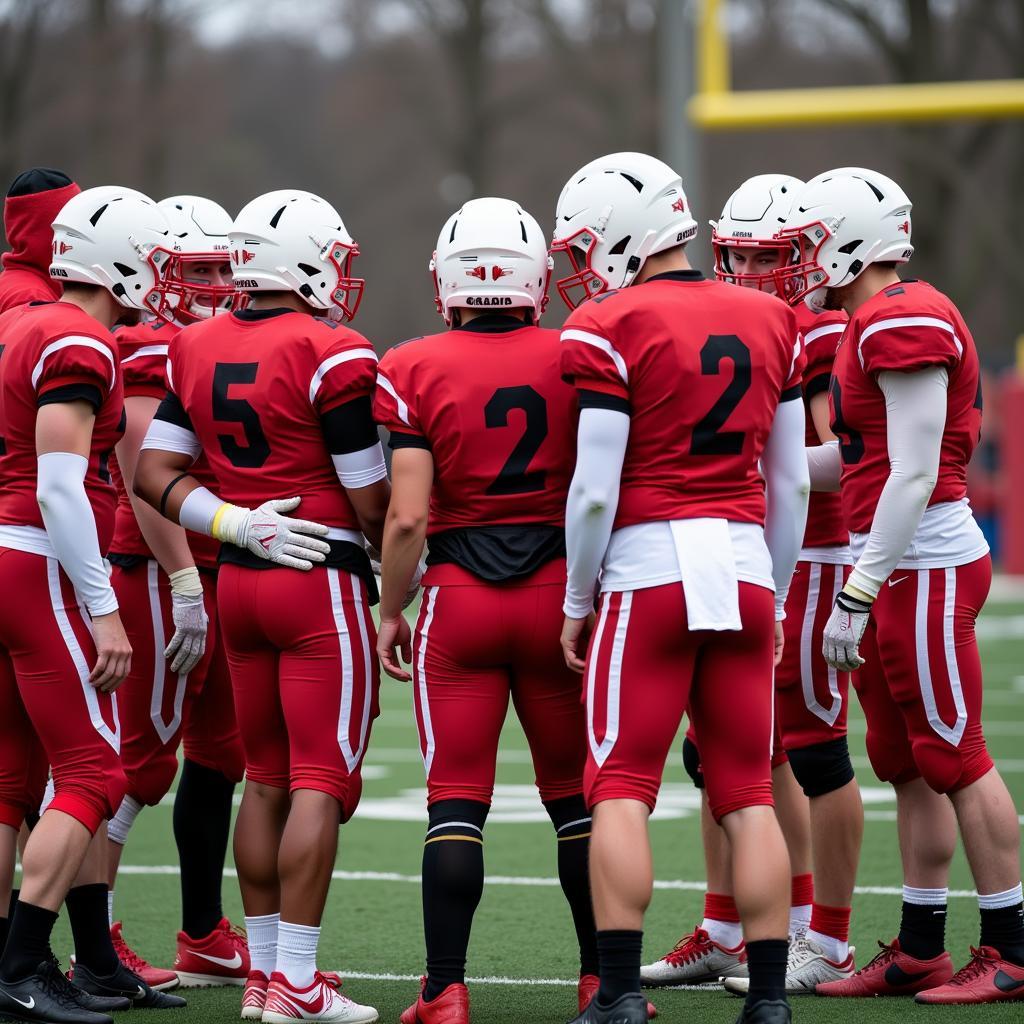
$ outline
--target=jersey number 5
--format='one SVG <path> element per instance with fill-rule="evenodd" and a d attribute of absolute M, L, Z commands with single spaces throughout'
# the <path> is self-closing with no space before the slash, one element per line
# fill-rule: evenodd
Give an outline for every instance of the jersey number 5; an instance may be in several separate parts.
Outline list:
<path fill-rule="evenodd" d="M 498 475 L 486 489 L 487 495 L 508 495 L 534 492 L 544 490 L 546 475 L 544 470 L 527 471 L 529 464 L 548 435 L 548 422 L 546 402 L 542 395 L 529 385 L 498 388 L 484 407 L 486 428 L 508 427 L 510 410 L 521 409 L 525 414 L 526 421 L 525 430 Z"/>
<path fill-rule="evenodd" d="M 219 363 L 214 367 L 212 408 L 214 420 L 221 422 L 241 424 L 247 444 L 242 446 L 231 434 L 217 434 L 224 456 L 235 466 L 241 468 L 260 468 L 270 455 L 270 447 L 260 423 L 258 414 L 247 400 L 229 397 L 228 392 L 232 384 L 251 384 L 255 382 L 259 363 Z"/>
<path fill-rule="evenodd" d="M 702 376 L 720 376 L 722 360 L 731 360 L 733 367 L 732 379 L 704 417 L 697 422 L 691 431 L 690 455 L 736 455 L 742 452 L 745 436 L 742 431 L 727 431 L 722 429 L 751 386 L 751 357 L 748 347 L 735 335 L 710 335 L 700 351 Z"/>

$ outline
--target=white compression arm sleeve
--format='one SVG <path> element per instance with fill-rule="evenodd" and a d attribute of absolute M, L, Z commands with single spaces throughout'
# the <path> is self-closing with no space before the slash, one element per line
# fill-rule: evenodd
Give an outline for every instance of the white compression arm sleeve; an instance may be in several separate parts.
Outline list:
<path fill-rule="evenodd" d="M 766 484 L 767 507 L 765 536 L 773 564 L 772 572 L 776 590 L 776 620 L 784 618 L 784 607 L 805 530 L 810 484 L 805 445 L 805 418 L 803 402 L 798 399 L 779 403 L 761 461 Z"/>
<path fill-rule="evenodd" d="M 593 611 L 596 582 L 608 545 L 617 508 L 621 473 L 629 435 L 630 417 L 623 412 L 597 408 L 583 408 L 579 418 L 576 468 L 568 494 L 566 514 L 566 538 L 568 573 L 564 611 L 567 616 L 580 619 Z"/>
<path fill-rule="evenodd" d="M 51 452 L 39 456 L 37 462 L 37 499 L 48 537 L 59 561 L 91 616 L 105 615 L 117 610 L 118 603 L 110 583 L 99 545 L 94 515 L 85 490 L 85 479 L 89 461 L 81 455 L 64 452 Z"/>
<path fill-rule="evenodd" d="M 819 445 L 806 448 L 806 455 L 810 477 L 811 490 L 818 492 L 839 492 L 842 465 L 838 439 Z"/>
<path fill-rule="evenodd" d="M 935 486 L 938 470 L 947 409 L 948 374 L 944 367 L 930 367 L 913 373 L 885 371 L 878 375 L 878 383 L 885 397 L 890 474 L 879 497 L 866 546 L 849 579 L 849 585 L 874 599 L 910 545 Z"/>

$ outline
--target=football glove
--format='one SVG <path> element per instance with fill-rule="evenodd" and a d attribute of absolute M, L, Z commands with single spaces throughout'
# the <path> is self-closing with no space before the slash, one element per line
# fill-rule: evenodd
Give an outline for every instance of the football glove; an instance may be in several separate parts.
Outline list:
<path fill-rule="evenodd" d="M 328 527 L 314 522 L 286 517 L 280 513 L 294 510 L 300 503 L 301 497 L 266 501 L 254 510 L 227 504 L 217 511 L 212 526 L 212 534 L 216 539 L 245 548 L 259 557 L 287 567 L 307 571 L 316 563 L 323 563 L 331 548 L 325 540 L 318 539 L 327 535 Z"/>
<path fill-rule="evenodd" d="M 859 647 L 868 623 L 872 602 L 866 599 L 866 595 L 856 596 L 845 587 L 836 597 L 834 607 L 823 633 L 823 655 L 828 664 L 840 671 L 854 671 L 865 663 L 859 652 Z"/>
<path fill-rule="evenodd" d="M 171 671 L 180 674 L 189 674 L 201 659 L 206 649 L 208 617 L 205 611 L 202 585 L 198 571 L 194 566 L 170 574 L 172 602 L 172 617 L 176 631 L 165 649 L 164 655 L 170 662 Z"/>

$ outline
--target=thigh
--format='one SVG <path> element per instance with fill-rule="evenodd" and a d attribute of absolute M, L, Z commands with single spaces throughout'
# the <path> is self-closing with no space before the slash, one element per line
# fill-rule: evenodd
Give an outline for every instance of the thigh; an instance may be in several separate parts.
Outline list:
<path fill-rule="evenodd" d="M 699 739 L 701 763 L 712 814 L 719 820 L 728 813 L 749 806 L 772 804 L 771 770 L 773 726 L 774 595 L 767 588 L 740 583 L 741 631 L 702 633 L 690 697 L 690 707 Z"/>
<path fill-rule="evenodd" d="M 641 590 L 602 594 L 596 625 L 589 646 L 584 674 L 588 758 L 585 773 L 585 793 L 590 806 L 608 799 L 635 799 L 654 808 L 666 759 L 688 703 L 696 649 L 695 634 L 688 633 L 683 589 L 679 583 Z"/>
<path fill-rule="evenodd" d="M 776 707 L 782 744 L 785 749 L 797 749 L 845 736 L 847 729 L 849 674 L 840 672 L 828 665 L 822 654 L 822 633 L 830 615 L 835 598 L 842 587 L 849 572 L 849 567 L 824 563 L 800 562 L 787 599 L 784 626 L 785 641 L 783 659 L 776 671 Z"/>
<path fill-rule="evenodd" d="M 20 698 L 13 663 L 4 648 L 0 647 L 0 823 L 18 830 L 27 812 L 38 810 L 46 780 L 47 762 Z"/>
<path fill-rule="evenodd" d="M 263 632 L 257 611 L 260 597 L 257 588 L 262 572 L 225 564 L 218 573 L 217 600 L 220 627 L 219 638 L 222 642 L 229 670 L 234 704 L 245 762 L 245 773 L 249 780 L 277 788 L 287 788 L 289 780 L 289 751 L 288 736 L 279 691 L 279 650 Z"/>
<path fill-rule="evenodd" d="M 468 799 L 489 804 L 492 799 L 498 743 L 508 707 L 511 669 L 503 662 L 505 641 L 500 623 L 502 607 L 498 588 L 481 586 L 435 586 L 425 588 L 413 640 L 413 688 L 415 712 L 427 780 L 428 803 L 451 799 Z"/>
<path fill-rule="evenodd" d="M 876 602 L 878 646 L 890 691 L 903 716 L 918 771 L 936 792 L 952 792 L 978 779 L 993 766 L 985 746 L 981 722 L 982 700 L 982 674 L 974 625 L 991 583 L 991 560 L 987 557 L 964 566 L 912 571 L 896 570 Z"/>
<path fill-rule="evenodd" d="M 513 635 L 512 676 L 512 699 L 529 744 L 541 799 L 545 802 L 581 793 L 587 746 L 582 677 L 567 668 L 559 645 L 564 583 L 511 588 L 506 596 L 503 620 Z"/>

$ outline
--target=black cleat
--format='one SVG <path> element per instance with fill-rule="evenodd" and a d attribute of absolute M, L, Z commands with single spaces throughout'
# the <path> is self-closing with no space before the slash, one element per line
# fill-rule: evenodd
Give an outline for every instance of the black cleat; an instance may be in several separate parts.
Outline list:
<path fill-rule="evenodd" d="M 113 1024 L 113 1019 L 105 1013 L 95 1012 L 83 1006 L 78 992 L 62 972 L 56 960 L 47 960 L 40 964 L 34 973 L 19 981 L 0 981 L 0 1019 L 21 1022 L 47 1022 L 51 1024 Z"/>
<path fill-rule="evenodd" d="M 168 1009 L 185 1007 L 187 1004 L 185 999 L 170 993 L 153 989 L 136 974 L 119 962 L 118 967 L 112 974 L 103 976 L 97 975 L 78 962 L 75 966 L 72 981 L 74 985 L 83 991 L 95 996 L 127 998 L 135 1009 Z"/>
<path fill-rule="evenodd" d="M 737 1024 L 791 1024 L 792 1019 L 790 1006 L 786 1000 L 770 1000 L 762 999 L 751 1005 L 745 1005 L 741 1015 L 737 1020 Z"/>
<path fill-rule="evenodd" d="M 648 1024 L 648 1007 L 646 997 L 639 993 L 627 993 L 606 1007 L 599 1004 L 597 994 L 590 1002 L 583 1012 L 569 1024 Z"/>

